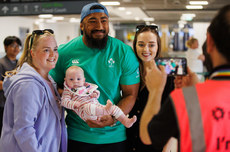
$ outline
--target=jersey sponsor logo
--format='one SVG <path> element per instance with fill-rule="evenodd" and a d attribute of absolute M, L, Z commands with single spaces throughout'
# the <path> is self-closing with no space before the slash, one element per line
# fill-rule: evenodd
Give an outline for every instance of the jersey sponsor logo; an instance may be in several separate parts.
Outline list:
<path fill-rule="evenodd" d="M 216 107 L 216 108 L 212 110 L 212 114 L 215 120 L 218 121 L 224 118 L 224 113 L 225 115 L 224 109 L 220 107 Z"/>
<path fill-rule="evenodd" d="M 108 61 L 109 65 L 109 67 L 114 67 L 115 62 L 111 57 Z"/>
<path fill-rule="evenodd" d="M 72 60 L 72 63 L 74 64 L 79 63 L 79 59 L 76 59 Z"/>

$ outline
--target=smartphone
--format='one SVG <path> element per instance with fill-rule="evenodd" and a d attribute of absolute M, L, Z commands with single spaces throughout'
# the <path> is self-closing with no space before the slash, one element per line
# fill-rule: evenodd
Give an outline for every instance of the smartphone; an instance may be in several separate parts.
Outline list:
<path fill-rule="evenodd" d="M 170 76 L 185 75 L 187 74 L 187 62 L 186 58 L 182 57 L 164 57 L 162 58 L 156 58 L 155 61 L 157 65 L 161 65 L 165 66 L 166 73 Z"/>

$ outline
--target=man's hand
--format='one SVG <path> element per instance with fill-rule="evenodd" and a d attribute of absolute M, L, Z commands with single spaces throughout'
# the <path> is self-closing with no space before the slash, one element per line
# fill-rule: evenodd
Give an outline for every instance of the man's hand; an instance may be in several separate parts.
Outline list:
<path fill-rule="evenodd" d="M 192 86 L 198 83 L 199 81 L 199 79 L 196 74 L 189 69 L 189 67 L 187 67 L 187 72 L 189 73 L 185 76 L 176 76 L 174 80 L 175 88 L 180 88 L 185 87 Z"/>
<path fill-rule="evenodd" d="M 106 126 L 110 126 L 113 125 L 114 121 L 114 120 L 110 115 L 107 115 L 103 116 L 99 119 L 101 120 L 87 120 L 86 123 L 87 123 L 89 127 L 94 128 L 102 128 Z"/>
<path fill-rule="evenodd" d="M 165 71 L 165 67 L 160 65 L 159 68 L 157 66 L 155 62 L 156 61 L 151 61 L 151 65 L 149 69 L 148 67 L 146 70 L 146 78 L 145 76 L 146 84 L 147 88 L 149 91 L 150 92 L 156 89 L 158 89 L 163 90 L 164 88 L 166 83 L 167 75 Z"/>

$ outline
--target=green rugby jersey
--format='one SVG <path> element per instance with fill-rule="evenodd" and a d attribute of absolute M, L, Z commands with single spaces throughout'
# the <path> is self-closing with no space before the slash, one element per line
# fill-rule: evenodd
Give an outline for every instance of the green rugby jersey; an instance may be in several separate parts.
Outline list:
<path fill-rule="evenodd" d="M 136 84 L 140 82 L 139 71 L 139 65 L 136 57 L 130 46 L 125 44 L 119 40 L 111 37 L 109 37 L 106 47 L 102 50 L 89 48 L 83 43 L 82 36 L 79 36 L 68 43 L 60 46 L 58 49 L 59 54 L 59 58 L 57 63 L 55 69 L 51 70 L 50 74 L 58 84 L 58 85 L 62 85 L 64 81 L 65 72 L 67 68 L 73 65 L 80 66 L 84 71 L 86 81 L 98 85 L 98 89 L 100 92 L 99 102 L 104 105 L 109 98 L 115 105 L 119 102 L 121 98 L 120 88 L 120 84 L 125 85 L 129 85 Z M 78 141 L 83 142 L 95 144 L 102 144 L 120 142 L 126 139 L 125 127 L 119 122 L 113 127 L 108 126 L 103 128 L 91 128 L 79 117 L 71 110 L 67 110 L 66 125 L 67 123 L 68 137 L 69 139 Z"/>

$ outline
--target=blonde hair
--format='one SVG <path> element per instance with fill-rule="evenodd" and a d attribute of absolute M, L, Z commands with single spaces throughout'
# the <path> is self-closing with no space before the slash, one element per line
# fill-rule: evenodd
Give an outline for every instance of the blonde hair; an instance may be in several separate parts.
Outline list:
<path fill-rule="evenodd" d="M 5 73 L 6 77 L 10 77 L 16 74 L 17 74 L 18 71 L 26 61 L 29 65 L 33 66 L 32 61 L 31 51 L 35 51 L 38 44 L 40 40 L 41 39 L 45 37 L 54 36 L 54 34 L 53 34 L 48 31 L 44 31 L 43 30 L 44 34 L 31 34 L 31 33 L 27 35 L 27 36 L 24 43 L 24 48 L 21 56 L 19 60 L 15 69 L 11 71 L 8 71 Z"/>
<path fill-rule="evenodd" d="M 192 37 L 191 39 L 190 37 L 190 39 L 186 41 L 186 46 L 187 48 L 191 48 L 195 41 L 196 42 L 199 40 L 197 39 Z"/>

